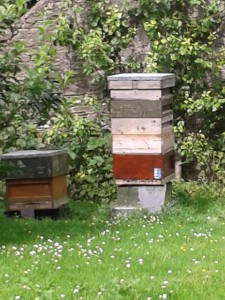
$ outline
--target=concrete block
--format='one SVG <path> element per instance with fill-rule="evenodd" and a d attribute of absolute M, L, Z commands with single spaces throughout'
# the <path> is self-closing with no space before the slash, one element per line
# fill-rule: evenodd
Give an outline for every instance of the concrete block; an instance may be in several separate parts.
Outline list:
<path fill-rule="evenodd" d="M 115 207 L 119 208 L 123 207 L 123 211 L 126 208 L 130 209 L 130 208 L 138 210 L 142 210 L 146 211 L 150 213 L 158 213 L 162 212 L 162 210 L 166 202 L 169 202 L 171 199 L 172 191 L 172 187 L 171 183 L 166 183 L 168 184 L 157 186 L 117 186 L 117 203 Z"/>

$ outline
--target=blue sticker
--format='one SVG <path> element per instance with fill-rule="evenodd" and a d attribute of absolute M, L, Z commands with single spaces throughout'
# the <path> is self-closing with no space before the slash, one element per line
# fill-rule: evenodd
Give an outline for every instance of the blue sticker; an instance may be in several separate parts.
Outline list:
<path fill-rule="evenodd" d="M 162 177 L 162 173 L 161 168 L 154 168 L 154 179 L 161 179 Z"/>

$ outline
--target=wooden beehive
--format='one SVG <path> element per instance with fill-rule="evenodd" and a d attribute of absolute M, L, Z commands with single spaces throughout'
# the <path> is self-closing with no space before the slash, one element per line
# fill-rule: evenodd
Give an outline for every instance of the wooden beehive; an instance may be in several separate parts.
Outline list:
<path fill-rule="evenodd" d="M 171 89 L 175 84 L 175 78 L 174 74 L 144 74 L 124 74 L 108 76 L 108 88 L 110 89 L 111 105 L 111 119 L 112 141 L 113 165 L 113 172 L 117 185 L 151 185 L 164 184 L 170 181 L 174 176 L 174 147 L 173 124 L 173 116 L 172 105 L 173 97 L 171 93 Z"/>
<path fill-rule="evenodd" d="M 6 177 L 7 207 L 7 211 L 24 210 L 28 208 L 35 210 L 44 209 L 54 209 L 68 203 L 66 180 L 66 174 L 68 171 L 67 155 L 65 150 L 26 150 L 24 151 L 16 151 L 2 155 L 2 159 L 9 167 L 9 172 Z"/>

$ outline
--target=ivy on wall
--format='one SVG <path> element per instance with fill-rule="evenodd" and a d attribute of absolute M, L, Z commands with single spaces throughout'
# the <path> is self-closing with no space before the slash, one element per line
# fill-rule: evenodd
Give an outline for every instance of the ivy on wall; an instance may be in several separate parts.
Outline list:
<path fill-rule="evenodd" d="M 107 74 L 115 72 L 122 71 L 123 67 L 119 54 L 121 50 L 127 47 L 134 37 L 137 29 L 135 22 L 131 22 L 129 11 L 129 7 L 125 1 L 122 5 L 109 5 L 109 1 L 87 1 L 89 8 L 87 18 L 87 28 L 79 27 L 77 29 L 76 17 L 74 21 L 74 16 L 68 17 L 67 13 L 64 13 L 60 16 L 57 28 L 57 40 L 60 45 L 71 45 L 83 62 L 83 73 L 91 78 L 93 82 L 97 82 L 103 78 Z M 73 2 L 68 0 L 67 7 L 64 11 L 72 10 L 76 16 L 77 10 L 78 9 L 73 7 Z"/>

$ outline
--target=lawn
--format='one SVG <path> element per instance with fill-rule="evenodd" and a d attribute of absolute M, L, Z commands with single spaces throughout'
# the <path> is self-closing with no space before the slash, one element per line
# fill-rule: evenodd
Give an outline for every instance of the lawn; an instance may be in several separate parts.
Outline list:
<path fill-rule="evenodd" d="M 186 206 L 173 208 L 159 216 L 138 215 L 122 219 L 110 218 L 105 208 L 100 208 L 91 203 L 87 204 L 76 202 L 73 206 L 71 215 L 67 218 L 55 221 L 50 219 L 38 220 L 24 220 L 17 218 L 5 218 L 1 212 L 0 261 L 0 300 L 22 299 L 26 300 L 89 299 L 104 299 L 111 300 L 115 299 L 144 300 L 150 299 L 205 300 L 225 299 L 223 285 L 225 281 L 225 219 L 223 203 L 212 204 L 210 208 L 202 210 Z"/>

